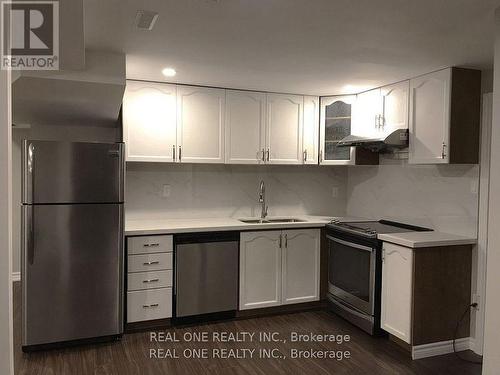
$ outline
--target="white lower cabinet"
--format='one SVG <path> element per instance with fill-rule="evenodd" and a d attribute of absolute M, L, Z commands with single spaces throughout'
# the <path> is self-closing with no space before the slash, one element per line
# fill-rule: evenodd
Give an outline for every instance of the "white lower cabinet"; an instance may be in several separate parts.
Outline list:
<path fill-rule="evenodd" d="M 127 322 L 130 323 L 134 322 L 168 318 L 172 316 L 172 288 L 161 288 L 152 290 L 132 291 L 127 293 Z"/>
<path fill-rule="evenodd" d="M 172 314 L 173 257 L 173 235 L 159 235 L 157 236 L 127 237 L 127 291 L 126 295 L 127 301 L 127 310 L 126 323 L 132 323 L 151 320 L 171 318 Z"/>
<path fill-rule="evenodd" d="M 281 254 L 280 241 L 281 231 L 261 231 L 257 232 L 242 232 L 240 238 L 240 310 L 247 309 L 276 306 L 281 304 Z"/>
<path fill-rule="evenodd" d="M 283 232 L 284 237 L 283 241 L 282 256 L 282 304 L 288 304 L 314 301 L 319 299 L 320 248 L 320 239 L 319 230 L 289 230 Z"/>
<path fill-rule="evenodd" d="M 382 283 L 381 322 L 381 328 L 402 340 L 411 344 L 412 309 L 413 273 L 413 250 L 402 246 L 388 243 L 384 243 L 383 248 Z"/>
<path fill-rule="evenodd" d="M 319 268 L 320 246 L 320 231 L 316 229 L 306 229 L 302 230 L 267 231 L 245 232 L 241 233 L 240 242 L 240 310 L 277 306 L 284 304 L 298 303 L 319 300 Z"/>

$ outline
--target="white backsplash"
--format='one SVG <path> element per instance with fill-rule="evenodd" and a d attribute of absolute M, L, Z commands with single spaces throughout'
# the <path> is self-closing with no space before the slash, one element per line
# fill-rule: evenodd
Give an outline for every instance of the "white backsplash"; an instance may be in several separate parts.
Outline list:
<path fill-rule="evenodd" d="M 266 186 L 266 195 L 270 216 L 308 214 L 312 215 L 341 216 L 345 214 L 346 204 L 347 169 L 343 167 L 295 166 L 265 166 L 174 164 L 146 163 L 128 163 L 126 179 L 126 219 L 166 218 L 235 217 L 252 217 L 259 216 L 261 207 L 258 201 L 259 182 L 264 179 Z M 162 197 L 163 185 L 169 185 L 170 197 Z M 338 193 L 337 197 L 333 197 L 335 189 Z"/>
<path fill-rule="evenodd" d="M 348 167 L 347 204 L 347 215 L 371 218 L 383 218 L 431 227 L 436 230 L 454 234 L 477 236 L 478 201 L 477 186 L 479 179 L 479 167 L 475 165 L 410 165 L 405 161 L 395 161 L 381 158 L 381 165 L 366 167 Z"/>

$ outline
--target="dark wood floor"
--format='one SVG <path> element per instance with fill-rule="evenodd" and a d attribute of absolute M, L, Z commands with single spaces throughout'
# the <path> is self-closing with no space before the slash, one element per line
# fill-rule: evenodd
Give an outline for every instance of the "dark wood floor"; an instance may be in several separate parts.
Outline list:
<path fill-rule="evenodd" d="M 179 338 L 186 332 L 245 332 L 277 331 L 286 339 L 292 331 L 303 333 L 348 334 L 351 338 L 350 342 L 339 345 L 335 343 L 296 344 L 290 342 L 274 344 L 256 342 L 232 344 L 213 343 L 195 344 L 182 342 L 176 343 L 151 343 L 149 333 L 125 334 L 121 341 L 106 344 L 94 345 L 26 354 L 22 353 L 20 345 L 21 329 L 21 304 L 19 283 L 14 284 L 15 360 L 15 373 L 19 375 L 104 375 L 113 374 L 128 375 L 187 374 L 192 375 L 209 373 L 218 375 L 315 374 L 430 374 L 434 375 L 481 374 L 481 366 L 462 362 L 452 354 L 448 355 L 412 361 L 407 353 L 397 345 L 386 338 L 373 338 L 340 318 L 325 311 L 306 312 L 243 320 L 239 320 L 166 330 L 176 333 Z M 204 348 L 243 348 L 254 349 L 275 347 L 288 356 L 291 348 L 350 351 L 352 358 L 339 361 L 332 359 L 213 359 L 149 359 L 150 348 L 176 349 L 179 355 L 186 348 Z"/>

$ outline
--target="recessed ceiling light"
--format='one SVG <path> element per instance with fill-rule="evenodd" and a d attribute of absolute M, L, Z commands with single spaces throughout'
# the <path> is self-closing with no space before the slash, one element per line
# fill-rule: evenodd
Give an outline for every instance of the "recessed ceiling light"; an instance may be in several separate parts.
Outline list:
<path fill-rule="evenodd" d="M 172 77 L 176 75 L 176 70 L 172 68 L 165 68 L 162 70 L 162 74 L 167 77 Z"/>

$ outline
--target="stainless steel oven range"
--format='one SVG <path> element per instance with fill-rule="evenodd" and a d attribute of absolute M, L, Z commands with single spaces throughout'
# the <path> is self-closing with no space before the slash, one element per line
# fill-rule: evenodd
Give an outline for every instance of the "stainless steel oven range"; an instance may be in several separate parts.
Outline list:
<path fill-rule="evenodd" d="M 376 335 L 382 332 L 380 328 L 381 271 L 382 265 L 382 242 L 376 238 L 378 234 L 387 233 L 395 233 L 417 231 L 429 231 L 429 229 L 383 220 L 378 221 L 342 222 L 333 220 L 327 227 L 327 234 L 329 258 L 328 263 L 328 297 L 330 309 L 372 335 Z"/>

